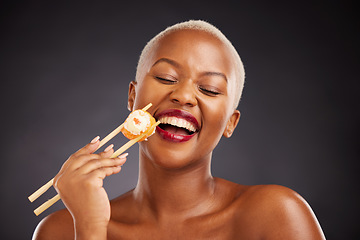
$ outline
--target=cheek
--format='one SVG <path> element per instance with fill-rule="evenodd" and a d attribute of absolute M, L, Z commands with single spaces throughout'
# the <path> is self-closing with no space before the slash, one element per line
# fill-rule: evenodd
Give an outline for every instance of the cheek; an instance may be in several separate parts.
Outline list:
<path fill-rule="evenodd" d="M 159 91 L 159 89 L 154 81 L 148 81 L 144 80 L 139 84 L 137 85 L 136 89 L 135 104 L 134 102 L 135 108 L 136 109 L 140 108 L 143 106 L 147 105 L 149 103 L 153 103 L 151 104 L 156 105 L 162 99 L 163 91 Z"/>
<path fill-rule="evenodd" d="M 227 112 L 228 107 L 226 103 L 226 100 L 222 101 L 214 101 L 209 104 L 207 104 L 207 114 L 208 115 L 204 116 L 207 122 L 207 125 L 205 121 L 205 125 L 211 133 L 211 135 L 215 137 L 220 139 L 226 126 L 227 122 L 228 110 Z"/>

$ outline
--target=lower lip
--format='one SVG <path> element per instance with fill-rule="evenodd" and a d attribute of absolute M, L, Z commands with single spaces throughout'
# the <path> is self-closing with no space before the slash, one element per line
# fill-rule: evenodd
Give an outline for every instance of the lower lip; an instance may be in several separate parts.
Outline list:
<path fill-rule="evenodd" d="M 189 141 L 192 137 L 194 137 L 196 133 L 195 133 L 191 135 L 184 135 L 174 134 L 166 131 L 162 129 L 158 126 L 157 125 L 156 130 L 163 139 L 173 142 L 177 142 L 177 143 Z"/>

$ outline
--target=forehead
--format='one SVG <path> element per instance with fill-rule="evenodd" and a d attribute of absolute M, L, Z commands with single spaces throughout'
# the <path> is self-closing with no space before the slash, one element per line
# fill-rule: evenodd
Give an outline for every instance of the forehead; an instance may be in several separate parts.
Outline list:
<path fill-rule="evenodd" d="M 223 72 L 227 77 L 229 79 L 235 78 L 233 56 L 231 50 L 220 40 L 211 34 L 203 31 L 195 30 L 189 30 L 179 30 L 169 33 L 157 40 L 149 52 L 150 53 L 147 59 L 149 66 L 152 66 L 159 58 L 169 58 L 195 70 L 217 71 Z"/>

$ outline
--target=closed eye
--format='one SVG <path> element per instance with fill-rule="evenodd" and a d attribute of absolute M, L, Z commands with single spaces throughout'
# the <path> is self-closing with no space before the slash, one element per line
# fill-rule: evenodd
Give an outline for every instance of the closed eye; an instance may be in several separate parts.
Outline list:
<path fill-rule="evenodd" d="M 222 93 L 219 92 L 219 91 L 212 89 L 204 87 L 200 87 L 202 86 L 199 87 L 200 91 L 209 96 L 216 96 Z"/>
<path fill-rule="evenodd" d="M 177 82 L 177 81 L 172 79 L 159 77 L 155 76 L 155 80 L 156 79 L 161 82 L 165 84 L 173 84 Z"/>

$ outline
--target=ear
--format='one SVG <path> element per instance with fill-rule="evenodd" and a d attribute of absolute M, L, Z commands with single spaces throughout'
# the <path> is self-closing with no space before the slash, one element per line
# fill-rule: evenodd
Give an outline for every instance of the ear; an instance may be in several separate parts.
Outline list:
<path fill-rule="evenodd" d="M 128 98 L 128 105 L 127 107 L 129 111 L 133 111 L 133 109 L 136 93 L 135 89 L 137 82 L 133 81 L 131 81 L 129 85 Z"/>
<path fill-rule="evenodd" d="M 224 137 L 229 138 L 230 138 L 238 123 L 240 118 L 240 111 L 236 110 L 235 109 L 228 121 L 224 131 L 223 134 Z"/>

